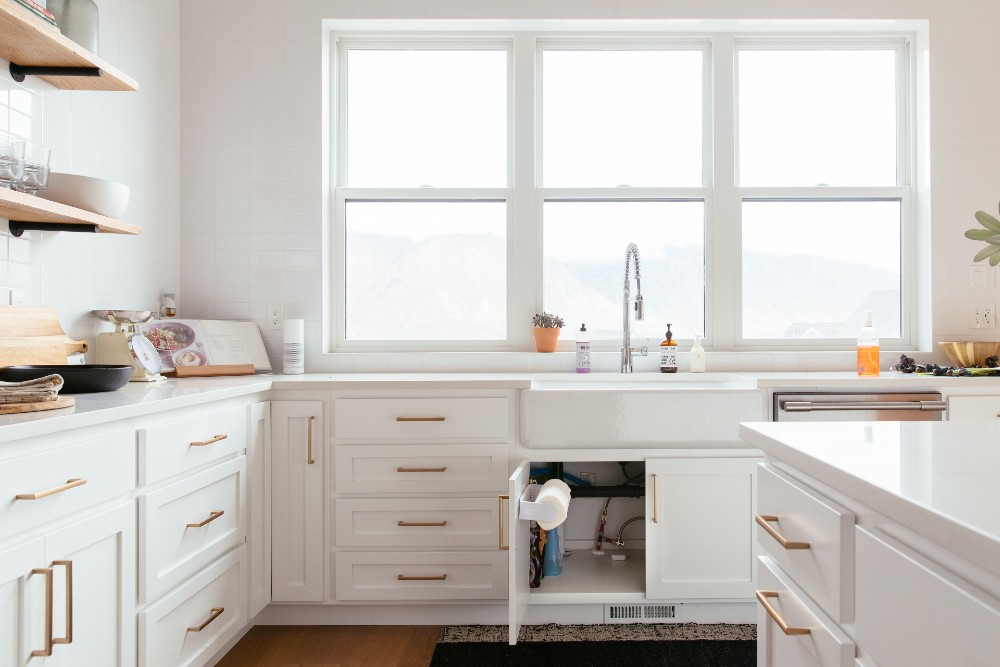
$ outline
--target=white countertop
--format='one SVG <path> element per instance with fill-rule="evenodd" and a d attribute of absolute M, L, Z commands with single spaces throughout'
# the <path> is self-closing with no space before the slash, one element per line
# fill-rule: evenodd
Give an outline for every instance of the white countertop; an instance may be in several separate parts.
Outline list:
<path fill-rule="evenodd" d="M 798 422 L 741 424 L 740 436 L 771 458 L 784 463 L 1000 576 L 1000 422 Z"/>

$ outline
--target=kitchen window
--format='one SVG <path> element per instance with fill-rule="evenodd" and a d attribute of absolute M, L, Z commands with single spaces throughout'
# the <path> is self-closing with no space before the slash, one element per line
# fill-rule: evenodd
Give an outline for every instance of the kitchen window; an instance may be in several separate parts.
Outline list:
<path fill-rule="evenodd" d="M 646 320 L 633 323 L 632 339 L 657 344 L 668 322 L 682 342 L 700 334 L 715 350 L 850 349 L 864 310 L 872 310 L 884 348 L 913 345 L 915 256 L 913 87 L 908 35 L 619 34 L 451 32 L 424 35 L 410 32 L 334 35 L 331 117 L 331 348 L 335 350 L 529 350 L 531 315 L 551 311 L 565 318 L 564 347 L 584 321 L 598 350 L 620 346 L 625 246 L 639 244 Z"/>

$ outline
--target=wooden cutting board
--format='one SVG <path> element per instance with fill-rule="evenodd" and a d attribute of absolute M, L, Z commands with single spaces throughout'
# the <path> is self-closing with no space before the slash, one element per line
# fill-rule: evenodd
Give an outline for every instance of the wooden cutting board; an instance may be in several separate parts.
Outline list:
<path fill-rule="evenodd" d="M 47 410 L 52 410 L 75 406 L 75 398 L 71 396 L 59 396 L 56 400 L 50 401 L 12 404 L 0 404 L 0 415 L 7 414 L 16 414 Z"/>
<path fill-rule="evenodd" d="M 60 325 L 56 310 L 48 307 L 22 306 L 0 306 L 0 366 L 66 364 L 67 356 L 73 353 L 86 351 L 88 347 L 86 340 L 74 340 L 67 336 Z"/>

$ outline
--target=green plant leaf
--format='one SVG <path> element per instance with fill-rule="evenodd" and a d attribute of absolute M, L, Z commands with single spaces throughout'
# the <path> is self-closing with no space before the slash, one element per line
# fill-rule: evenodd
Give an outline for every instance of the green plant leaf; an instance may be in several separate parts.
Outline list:
<path fill-rule="evenodd" d="M 989 244 L 996 245 L 1000 245 L 1000 234 L 990 236 L 983 240 Z"/>
<path fill-rule="evenodd" d="M 976 211 L 975 216 L 976 220 L 984 227 L 1000 234 L 1000 220 L 993 216 L 983 211 Z"/>
<path fill-rule="evenodd" d="M 993 245 L 991 244 L 979 251 L 974 257 L 974 262 L 982 261 L 988 257 L 996 256 L 1000 251 L 1000 245 Z"/>
<path fill-rule="evenodd" d="M 989 262 L 990 266 L 997 266 L 998 263 L 1000 263 L 1000 253 L 996 254 L 995 254 L 990 257 Z"/>
<path fill-rule="evenodd" d="M 985 240 L 994 235 L 996 233 L 991 230 L 987 229 L 970 229 L 965 232 L 965 237 L 974 240 Z"/>

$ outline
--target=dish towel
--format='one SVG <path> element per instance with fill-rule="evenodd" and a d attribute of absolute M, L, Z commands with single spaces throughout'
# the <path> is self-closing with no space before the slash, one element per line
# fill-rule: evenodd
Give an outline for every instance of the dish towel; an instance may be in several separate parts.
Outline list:
<path fill-rule="evenodd" d="M 53 374 L 36 379 L 18 382 L 0 382 L 0 404 L 11 404 L 52 401 L 58 399 L 58 393 L 63 386 L 63 378 L 57 374 Z"/>

